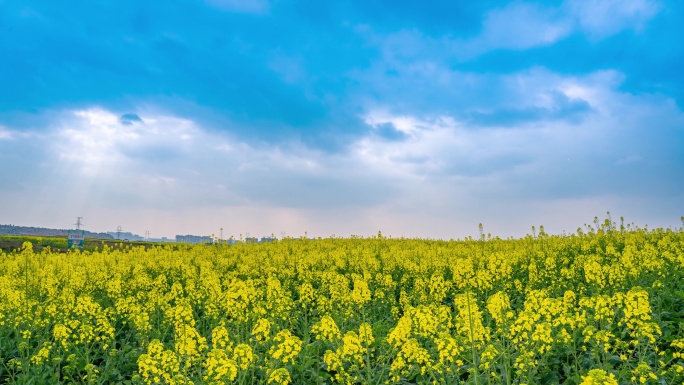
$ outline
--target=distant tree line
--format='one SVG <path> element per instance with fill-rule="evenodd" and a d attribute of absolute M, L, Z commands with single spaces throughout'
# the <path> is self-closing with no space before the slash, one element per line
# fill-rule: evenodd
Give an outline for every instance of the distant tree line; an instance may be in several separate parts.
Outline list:
<path fill-rule="evenodd" d="M 6 225 L 0 225 L 0 234 L 9 235 L 17 235 L 40 236 L 67 236 L 69 230 L 65 229 L 54 229 L 37 227 Z M 84 231 L 87 238 L 110 239 L 114 239 L 114 237 L 106 233 L 96 233 L 88 231 Z"/>

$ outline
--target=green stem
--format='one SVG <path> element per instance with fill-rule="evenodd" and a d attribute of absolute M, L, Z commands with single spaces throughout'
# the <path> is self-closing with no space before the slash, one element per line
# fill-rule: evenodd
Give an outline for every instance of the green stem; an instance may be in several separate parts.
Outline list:
<path fill-rule="evenodd" d="M 29 321 L 28 320 L 29 306 L 29 288 L 28 269 L 29 261 L 28 254 L 26 250 L 24 250 L 25 260 L 25 322 Z"/>
<path fill-rule="evenodd" d="M 479 378 L 479 371 L 476 352 L 475 345 L 474 337 L 473 322 L 471 309 L 470 304 L 470 297 L 469 293 L 466 293 L 467 302 L 468 314 L 470 329 L 470 337 L 472 356 L 472 360 L 475 373 L 475 385 L 479 384 L 478 376 Z"/>

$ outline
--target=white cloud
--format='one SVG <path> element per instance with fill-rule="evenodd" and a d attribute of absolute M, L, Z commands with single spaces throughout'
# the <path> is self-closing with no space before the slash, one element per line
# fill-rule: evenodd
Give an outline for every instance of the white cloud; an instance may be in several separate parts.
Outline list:
<path fill-rule="evenodd" d="M 626 29 L 633 30 L 638 32 L 644 28 L 647 22 L 657 14 L 661 10 L 661 6 L 657 1 L 643 0 L 598 0 L 594 1 L 578 0 L 567 0 L 564 5 L 572 17 L 574 17 L 580 28 L 590 36 L 596 39 L 600 39 L 617 33 Z"/>
<path fill-rule="evenodd" d="M 576 32 L 584 33 L 594 40 L 600 40 L 625 30 L 641 31 L 646 25 L 662 8 L 658 2 L 649 0 L 567 0 L 557 8 L 541 4 L 515 1 L 505 7 L 492 10 L 485 15 L 482 21 L 482 29 L 479 35 L 469 40 L 451 40 L 447 45 L 456 56 L 465 60 L 496 49 L 522 50 L 542 46 L 550 45 Z"/>
<path fill-rule="evenodd" d="M 149 146 L 181 147 L 184 142 L 190 140 L 199 132 L 191 121 L 170 116 L 156 116 L 143 118 L 144 123 L 140 122 L 129 124 L 122 124 L 118 115 L 101 108 L 91 108 L 70 112 L 64 118 L 64 122 L 56 128 L 54 147 L 60 158 L 74 163 L 76 167 L 87 173 L 96 173 L 106 171 L 129 159 L 125 151 L 136 150 L 143 150 Z"/>
<path fill-rule="evenodd" d="M 479 221 L 485 224 L 485 231 L 501 235 L 520 235 L 533 224 L 544 224 L 549 231 L 571 230 L 608 210 L 628 218 L 665 218 L 665 214 L 649 217 L 647 211 L 663 212 L 677 208 L 676 192 L 681 195 L 681 169 L 674 165 L 680 145 L 671 141 L 671 131 L 684 126 L 684 115 L 672 101 L 660 95 L 634 95 L 619 91 L 622 74 L 604 70 L 584 76 L 568 76 L 537 68 L 484 81 L 505 94 L 511 108 L 554 108 L 554 94 L 586 100 L 593 110 L 580 122 L 532 119 L 512 125 L 480 125 L 454 115 L 396 112 L 392 105 L 371 104 L 362 118 L 372 127 L 388 123 L 404 134 L 390 141 L 372 133 L 352 141 L 349 152 L 326 153 L 297 142 L 255 143 L 230 133 L 208 129 L 196 121 L 151 109 L 116 112 L 97 107 L 64 112 L 38 137 L 16 136 L 14 141 L 0 141 L 0 154 L 23 160 L 28 153 L 37 161 L 13 170 L 0 169 L 2 180 L 13 181 L 1 190 L 5 220 L 16 223 L 49 225 L 77 215 L 87 217 L 91 229 L 110 230 L 119 225 L 134 232 L 170 235 L 177 233 L 210 234 L 222 226 L 227 234 L 251 233 L 258 236 L 281 233 L 316 236 L 382 233 L 395 236 L 456 237 L 476 234 Z M 123 126 L 118 119 L 123 112 L 136 112 L 142 121 Z"/>
<path fill-rule="evenodd" d="M 512 104 L 507 107 L 523 109 L 534 107 L 555 109 L 558 98 L 554 99 L 548 95 L 560 94 L 569 99 L 586 101 L 592 109 L 579 121 L 549 120 L 534 118 L 511 125 L 479 127 L 476 122 L 460 121 L 455 117 L 446 116 L 427 118 L 422 116 L 392 113 L 391 107 L 372 106 L 364 120 L 371 125 L 390 123 L 408 133 L 408 139 L 401 141 L 389 141 L 373 136 L 362 139 L 355 147 L 355 152 L 366 168 L 435 185 L 445 182 L 455 184 L 449 189 L 451 196 L 462 196 L 471 201 L 473 196 L 486 195 L 496 199 L 520 199 L 528 194 L 546 200 L 555 196 L 578 197 L 610 191 L 629 182 L 617 174 L 611 175 L 610 164 L 623 165 L 635 163 L 648 153 L 663 160 L 676 155 L 676 145 L 667 141 L 684 122 L 684 115 L 671 100 L 659 95 L 634 95 L 617 91 L 623 76 L 615 71 L 600 71 L 583 76 L 564 76 L 542 69 L 534 69 L 516 74 L 501 76 L 499 90 L 505 89 Z M 625 187 L 624 194 L 643 194 L 638 186 Z M 576 177 L 584 179 L 595 186 L 586 188 L 571 180 Z M 635 154 L 645 154 L 636 159 Z"/>
<path fill-rule="evenodd" d="M 365 168 L 394 176 L 432 183 L 439 181 L 451 180 L 469 181 L 463 185 L 468 191 L 486 180 L 496 179 L 499 173 L 510 173 L 532 161 L 539 155 L 538 145 L 542 142 L 544 147 L 557 146 L 554 139 L 560 136 L 558 132 L 550 133 L 548 127 L 494 128 L 483 130 L 472 127 L 449 116 L 443 116 L 428 120 L 413 116 L 392 116 L 384 112 L 376 113 L 371 111 L 365 120 L 380 123 L 390 123 L 411 133 L 409 139 L 401 141 L 388 141 L 375 137 L 366 137 L 355 144 L 354 153 Z"/>
<path fill-rule="evenodd" d="M 11 139 L 13 138 L 13 134 L 9 130 L 2 126 L 0 126 L 0 140 L 6 140 Z"/>
<path fill-rule="evenodd" d="M 386 123 L 392 123 L 394 128 L 399 131 L 409 135 L 414 135 L 426 127 L 418 120 L 414 117 L 408 116 L 395 116 L 386 110 L 381 110 L 377 111 L 374 111 L 364 117 L 364 121 L 370 126 L 377 126 Z"/>
<path fill-rule="evenodd" d="M 569 20 L 565 19 L 556 9 L 544 7 L 540 5 L 521 2 L 515 2 L 502 9 L 496 9 L 488 13 L 483 20 L 482 32 L 479 37 L 469 43 L 471 50 L 480 47 L 490 49 L 504 48 L 511 49 L 524 49 L 553 43 L 571 32 L 572 26 Z"/>

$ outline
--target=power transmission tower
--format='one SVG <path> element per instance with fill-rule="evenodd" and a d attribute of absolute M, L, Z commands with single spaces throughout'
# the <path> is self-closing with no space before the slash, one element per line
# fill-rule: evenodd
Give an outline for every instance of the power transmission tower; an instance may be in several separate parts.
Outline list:
<path fill-rule="evenodd" d="M 77 223 L 76 221 L 75 225 L 79 231 L 82 225 L 83 227 L 83 225 L 82 221 L 83 217 L 77 217 Z"/>
<path fill-rule="evenodd" d="M 122 232 L 122 228 L 121 226 L 117 226 L 116 233 L 117 231 L 117 240 L 121 239 L 120 238 L 120 233 Z"/>
<path fill-rule="evenodd" d="M 149 241 L 150 235 L 149 237 L 150 233 L 148 229 L 145 233 L 145 240 L 148 241 Z"/>

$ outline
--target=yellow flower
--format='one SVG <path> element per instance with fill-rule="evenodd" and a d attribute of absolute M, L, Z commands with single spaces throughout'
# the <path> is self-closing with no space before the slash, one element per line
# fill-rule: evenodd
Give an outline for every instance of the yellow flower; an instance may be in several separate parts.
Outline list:
<path fill-rule="evenodd" d="M 196 361 L 207 348 L 207 343 L 206 338 L 202 337 L 199 333 L 193 326 L 183 324 L 176 327 L 175 336 L 175 351 L 181 356 L 191 361 Z"/>
<path fill-rule="evenodd" d="M 233 359 L 238 365 L 242 370 L 246 370 L 254 361 L 254 356 L 252 348 L 246 344 L 238 344 L 233 351 Z"/>
<path fill-rule="evenodd" d="M 509 323 L 512 316 L 509 297 L 505 292 L 499 291 L 493 295 L 487 300 L 487 304 L 486 306 L 488 311 L 499 327 L 503 328 L 507 324 Z"/>
<path fill-rule="evenodd" d="M 477 301 L 473 293 L 459 294 L 454 298 L 454 302 L 458 310 L 459 314 L 457 321 L 457 330 L 459 334 L 469 339 L 471 343 L 479 344 L 489 339 L 489 330 L 483 326 L 482 314 L 478 306 Z"/>
<path fill-rule="evenodd" d="M 488 344 L 485 349 L 480 356 L 480 369 L 486 371 L 493 367 L 499 352 L 494 345 Z"/>
<path fill-rule="evenodd" d="M 337 325 L 333 319 L 329 316 L 323 316 L 319 322 L 315 323 L 312 327 L 311 331 L 317 340 L 327 341 L 332 342 L 340 338 L 340 331 Z"/>
<path fill-rule="evenodd" d="M 368 346 L 372 344 L 375 340 L 373 336 L 373 333 L 371 325 L 365 322 L 360 325 L 359 330 L 359 337 L 360 341 L 364 346 Z"/>
<path fill-rule="evenodd" d="M 202 378 L 206 381 L 213 381 L 223 383 L 229 381 L 234 381 L 237 376 L 238 370 L 237 363 L 233 360 L 228 358 L 228 355 L 226 351 L 222 349 L 212 349 L 207 355 L 207 357 L 203 365 L 206 370 L 205 374 Z"/>
<path fill-rule="evenodd" d="M 294 362 L 294 358 L 298 356 L 302 346 L 302 341 L 297 337 L 292 335 L 289 330 L 283 330 L 276 334 L 273 340 L 276 343 L 269 349 L 269 354 L 273 359 L 278 360 L 285 364 Z"/>
<path fill-rule="evenodd" d="M 36 365 L 41 365 L 47 361 L 49 357 L 52 346 L 49 342 L 44 342 L 43 345 L 37 354 L 31 357 L 30 362 Z"/>
<path fill-rule="evenodd" d="M 445 334 L 435 339 L 435 344 L 436 342 L 439 357 L 439 361 L 442 366 L 449 366 L 456 363 L 459 367 L 464 363 L 458 358 L 461 353 L 463 349 L 468 348 L 462 346 L 453 338 L 447 334 Z"/>
<path fill-rule="evenodd" d="M 268 319 L 260 318 L 255 324 L 251 332 L 251 334 L 257 341 L 261 342 L 268 341 L 270 337 L 271 328 L 272 324 Z"/>
<path fill-rule="evenodd" d="M 287 385 L 291 383 L 291 379 L 290 374 L 287 369 L 283 368 L 279 368 L 272 371 L 269 375 L 267 380 L 267 384 L 283 385 Z"/>
<path fill-rule="evenodd" d="M 343 336 L 341 349 L 338 350 L 338 355 L 340 355 L 343 359 L 352 360 L 363 366 L 363 356 L 366 350 L 361 344 L 361 342 L 357 334 L 353 331 L 349 331 Z"/>
<path fill-rule="evenodd" d="M 211 337 L 212 346 L 219 349 L 230 350 L 232 347 L 232 343 L 230 339 L 229 334 L 227 330 L 224 326 L 220 325 L 213 329 L 211 334 L 212 338 Z"/>
<path fill-rule="evenodd" d="M 428 351 L 420 345 L 416 339 L 411 338 L 403 344 L 394 361 L 390 366 L 390 373 L 392 377 L 406 376 L 413 371 L 424 374 L 433 369 L 433 365 Z"/>
<path fill-rule="evenodd" d="M 147 353 L 141 354 L 138 359 L 138 371 L 141 376 L 144 383 L 148 385 L 159 383 L 161 379 L 168 383 L 171 383 L 177 380 L 180 373 L 180 362 L 179 358 L 173 351 L 164 349 L 164 345 L 158 340 L 153 340 L 149 345 L 147 349 Z"/>
<path fill-rule="evenodd" d="M 352 292 L 352 298 L 355 303 L 360 306 L 370 301 L 371 297 L 371 294 L 367 284 L 364 280 L 354 280 L 354 288 Z"/>
<path fill-rule="evenodd" d="M 598 369 L 593 369 L 589 371 L 587 376 L 582 376 L 582 381 L 579 385 L 619 385 L 613 373 L 608 374 L 604 370 Z"/>
<path fill-rule="evenodd" d="M 650 379 L 656 380 L 658 379 L 657 375 L 653 372 L 648 364 L 644 362 L 640 362 L 635 369 L 632 370 L 632 381 L 637 381 L 641 383 L 646 383 Z"/>

